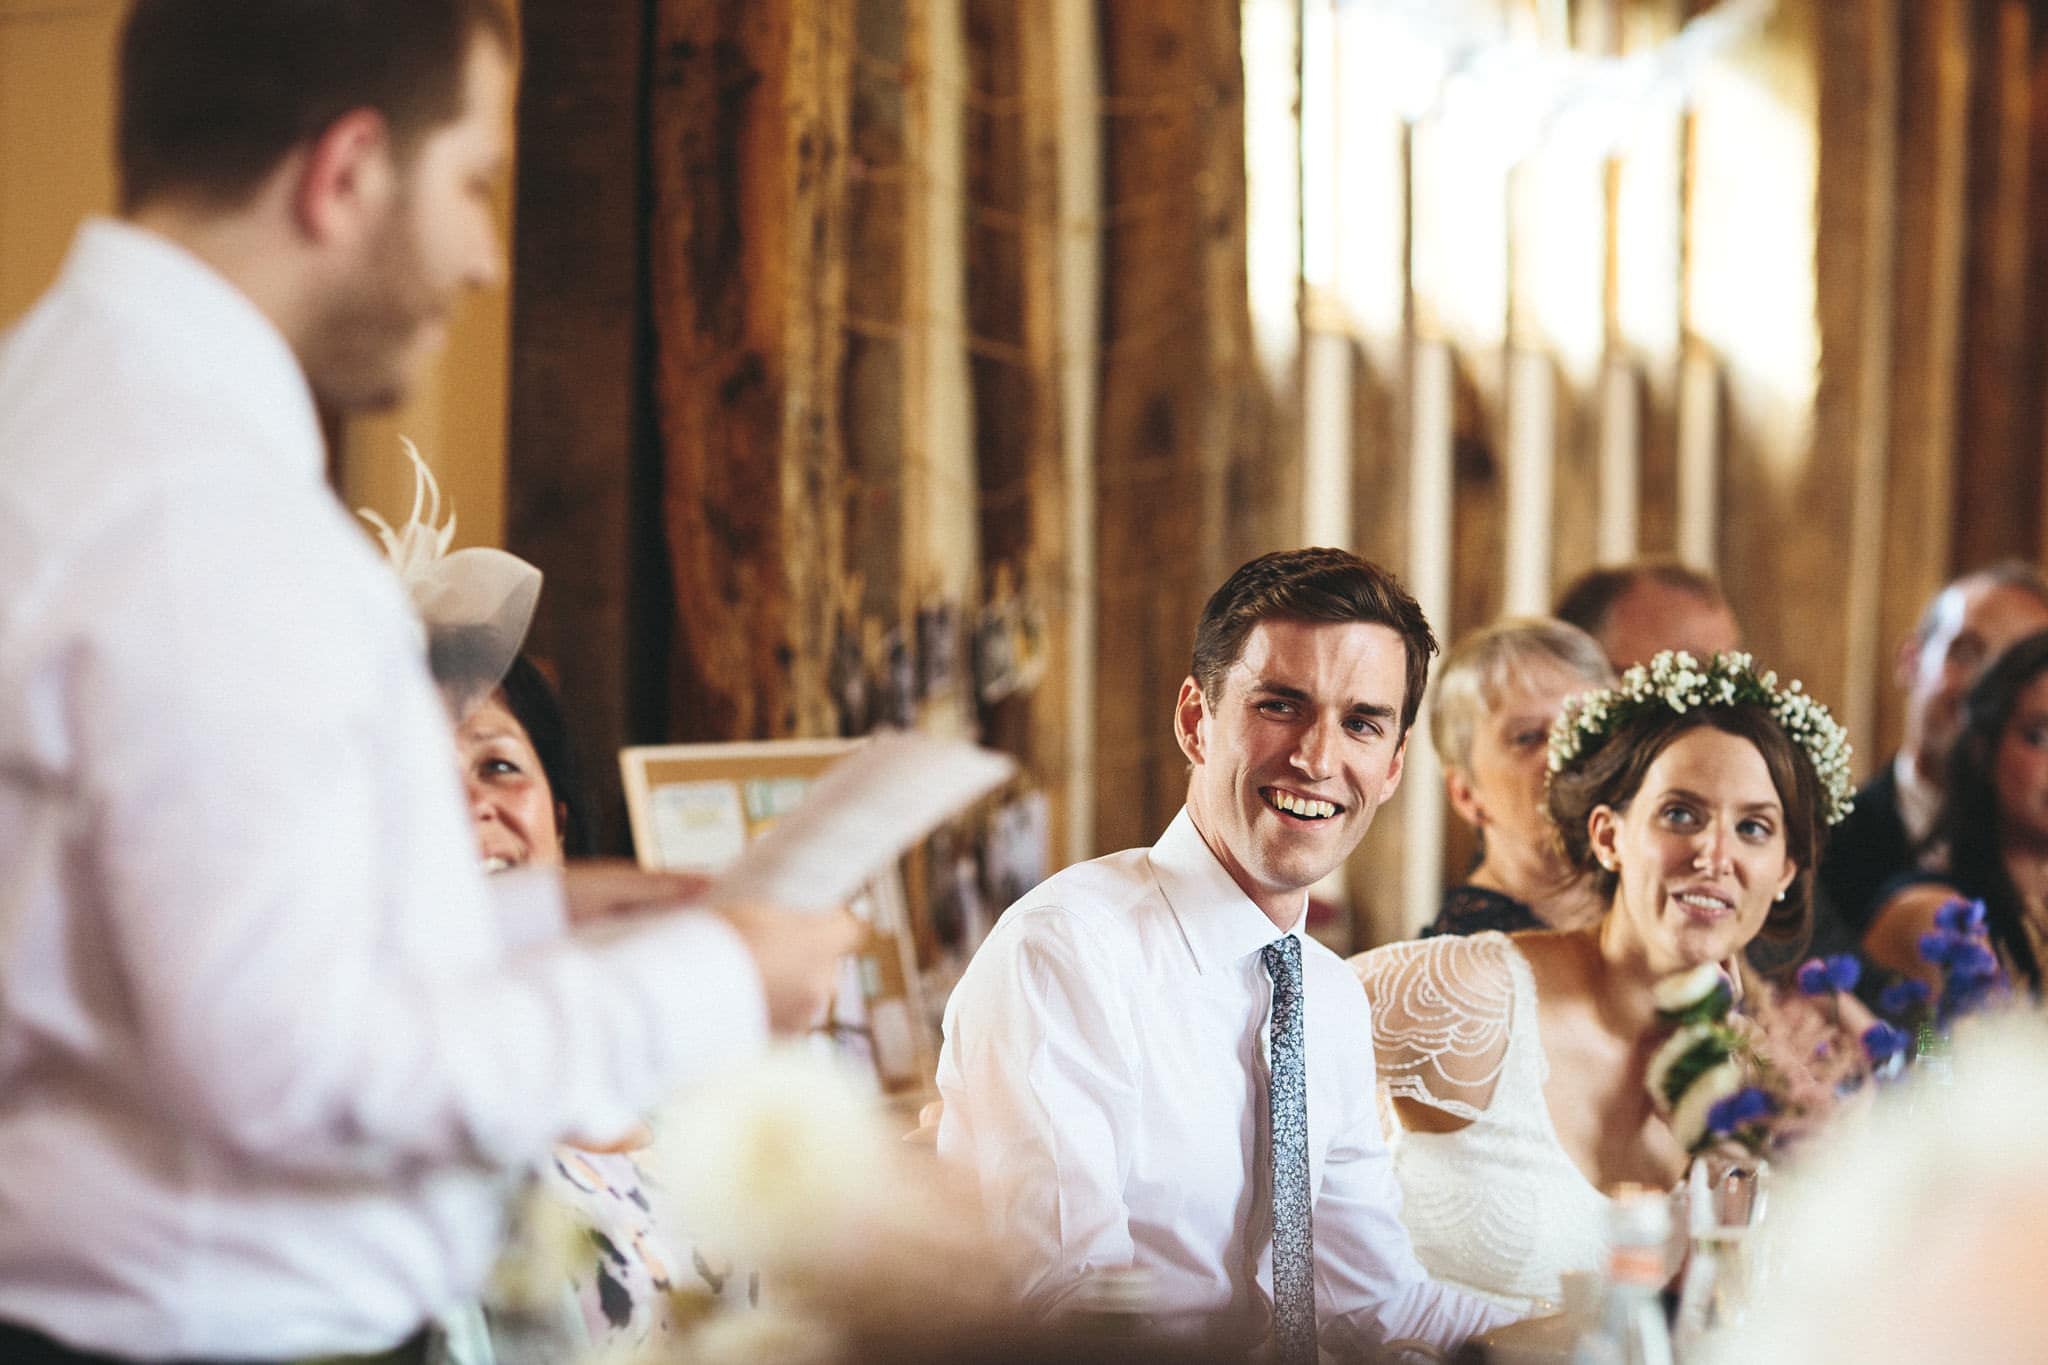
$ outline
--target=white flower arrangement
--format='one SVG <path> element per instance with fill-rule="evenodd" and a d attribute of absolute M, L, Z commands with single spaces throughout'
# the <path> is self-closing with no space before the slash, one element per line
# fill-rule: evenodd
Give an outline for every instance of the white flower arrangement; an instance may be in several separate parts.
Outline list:
<path fill-rule="evenodd" d="M 1731 1018 L 1735 996 L 1730 980 L 1717 964 L 1706 963 L 1655 982 L 1651 990 L 1660 1020 L 1673 1030 L 1652 1055 L 1645 1072 L 1645 1084 L 1658 1111 L 1666 1115 L 1673 1133 L 1689 1152 L 1696 1153 L 1725 1140 L 1759 1144 L 1765 1136 L 1762 1122 L 1772 1111 L 1773 1101 L 1750 1081 L 1759 1060 L 1742 1026 Z"/>
<path fill-rule="evenodd" d="M 837 1060 L 799 1047 L 783 1047 L 716 1077 L 665 1109 L 655 1125 L 661 1137 L 645 1160 L 659 1188 L 674 1196 L 680 1220 L 701 1241 L 728 1251 L 747 1264 L 783 1267 L 826 1251 L 826 1230 L 863 1225 L 895 1196 L 890 1176 L 899 1145 L 884 1124 L 872 1085 L 856 1078 Z"/>
<path fill-rule="evenodd" d="M 1630 667 L 1615 686 L 1568 698 L 1549 738 L 1548 771 L 1552 776 L 1599 748 L 1611 734 L 1648 710 L 1667 709 L 1680 715 L 1695 707 L 1755 704 L 1767 708 L 1787 734 L 1805 750 L 1816 773 L 1823 796 L 1821 816 L 1826 824 L 1836 824 L 1853 809 L 1850 769 L 1851 748 L 1844 730 L 1823 705 L 1804 692 L 1798 679 L 1780 690 L 1775 672 L 1756 673 L 1752 656 L 1746 653 L 1719 653 L 1704 668 L 1690 652 L 1663 651 L 1648 663 Z"/>
<path fill-rule="evenodd" d="M 921 1333 L 933 1337 L 1009 1319 L 1009 1255 L 986 1231 L 977 1188 L 928 1148 L 905 1144 L 885 1113 L 871 1078 L 801 1045 L 777 1048 L 704 1082 L 663 1111 L 646 1165 L 658 1214 L 760 1272 L 771 1320 L 758 1310 L 745 1322 L 727 1322 L 714 1313 L 666 1358 L 715 1365 L 731 1360 L 814 1361 L 844 1357 L 843 1341 L 883 1336 L 906 1341 Z"/>

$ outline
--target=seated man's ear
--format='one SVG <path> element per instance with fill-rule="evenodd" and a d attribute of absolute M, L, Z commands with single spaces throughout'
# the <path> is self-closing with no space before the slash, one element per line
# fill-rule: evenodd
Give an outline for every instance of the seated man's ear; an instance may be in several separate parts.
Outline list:
<path fill-rule="evenodd" d="M 398 189 L 398 170 L 385 118 L 375 110 L 365 108 L 349 111 L 323 129 L 302 152 L 293 199 L 294 217 L 300 230 L 319 244 L 349 244 L 359 241 L 383 223 Z"/>
<path fill-rule="evenodd" d="M 1195 678 L 1190 676 L 1183 680 L 1176 704 L 1174 722 L 1176 740 L 1183 754 L 1192 765 L 1204 762 L 1209 715 L 1206 700 Z"/>

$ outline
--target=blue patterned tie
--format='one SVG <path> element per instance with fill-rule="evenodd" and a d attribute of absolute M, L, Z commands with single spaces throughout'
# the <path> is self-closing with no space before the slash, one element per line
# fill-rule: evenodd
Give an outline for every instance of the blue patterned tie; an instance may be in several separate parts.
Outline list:
<path fill-rule="evenodd" d="M 1276 1359 L 1284 1365 L 1313 1365 L 1317 1358 L 1317 1335 L 1313 1288 L 1313 1253 L 1307 1116 L 1303 988 L 1299 939 L 1289 935 L 1263 948 L 1262 957 L 1273 984 L 1270 1036 L 1271 1059 L 1269 1093 L 1273 1223 L 1272 1274 Z"/>

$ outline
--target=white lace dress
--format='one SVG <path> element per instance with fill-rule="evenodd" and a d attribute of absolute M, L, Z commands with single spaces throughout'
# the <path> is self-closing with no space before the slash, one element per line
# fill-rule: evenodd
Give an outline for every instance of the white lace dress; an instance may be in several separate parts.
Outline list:
<path fill-rule="evenodd" d="M 1404 1132 L 1389 1119 L 1389 1137 L 1404 1198 L 1403 1216 L 1420 1260 L 1435 1278 L 1527 1311 L 1539 1300 L 1558 1301 L 1564 1271 L 1599 1269 L 1609 1200 L 1591 1185 L 1560 1145 L 1542 1090 L 1549 1072 L 1539 1033 L 1534 978 L 1524 954 L 1502 933 L 1395 943 L 1351 959 L 1370 999 L 1380 1082 L 1388 1096 L 1409 1099 L 1471 1122 L 1453 1133 Z"/>

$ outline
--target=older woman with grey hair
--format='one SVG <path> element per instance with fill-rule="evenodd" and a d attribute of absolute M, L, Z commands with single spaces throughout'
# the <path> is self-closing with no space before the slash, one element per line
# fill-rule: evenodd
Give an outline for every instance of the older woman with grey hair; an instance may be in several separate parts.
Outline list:
<path fill-rule="evenodd" d="M 1583 926 L 1599 916 L 1603 901 L 1566 859 L 1545 810 L 1546 753 L 1550 728 L 1568 696 L 1612 684 L 1614 675 L 1599 644 L 1578 628 L 1548 617 L 1507 618 L 1469 635 L 1450 651 L 1439 671 L 1431 706 L 1430 734 L 1442 762 L 1451 806 L 1479 833 L 1480 858 L 1464 882 L 1446 889 L 1438 916 L 1423 932 L 1423 936 Z"/>

